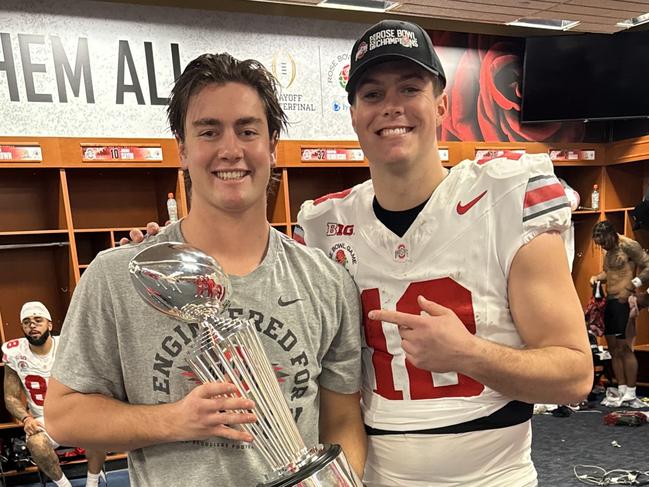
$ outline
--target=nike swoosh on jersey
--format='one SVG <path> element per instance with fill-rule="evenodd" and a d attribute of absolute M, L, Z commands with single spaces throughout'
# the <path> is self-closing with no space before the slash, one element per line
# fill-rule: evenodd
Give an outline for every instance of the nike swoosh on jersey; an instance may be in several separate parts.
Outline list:
<path fill-rule="evenodd" d="M 456 208 L 458 214 L 461 215 L 465 214 L 468 211 L 481 199 L 484 197 L 487 192 L 487 190 L 483 192 L 465 205 L 464 205 L 459 201 Z"/>
<path fill-rule="evenodd" d="M 288 306 L 302 300 L 302 298 L 292 299 L 294 300 L 283 301 L 281 295 L 278 299 L 278 304 L 281 308 L 282 307 Z"/>

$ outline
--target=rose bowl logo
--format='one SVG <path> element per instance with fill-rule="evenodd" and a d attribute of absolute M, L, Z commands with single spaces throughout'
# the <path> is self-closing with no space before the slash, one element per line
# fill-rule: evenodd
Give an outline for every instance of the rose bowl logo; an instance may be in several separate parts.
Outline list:
<path fill-rule="evenodd" d="M 340 85 L 343 89 L 345 89 L 349 79 L 349 74 L 350 64 L 346 64 L 341 70 L 338 77 Z"/>
<path fill-rule="evenodd" d="M 296 77 L 296 63 L 291 54 L 284 50 L 281 50 L 275 54 L 272 59 L 271 70 L 276 79 L 283 88 L 290 88 Z"/>
<path fill-rule="evenodd" d="M 355 274 L 358 263 L 355 252 L 352 247 L 348 244 L 341 242 L 332 246 L 329 252 L 329 257 L 345 267 L 352 276 Z"/>

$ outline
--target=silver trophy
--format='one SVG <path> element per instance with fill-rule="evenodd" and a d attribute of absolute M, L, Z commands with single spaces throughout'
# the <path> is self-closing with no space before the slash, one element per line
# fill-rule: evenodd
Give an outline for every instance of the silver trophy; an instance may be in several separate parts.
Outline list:
<path fill-rule="evenodd" d="M 262 346 L 252 321 L 226 318 L 222 314 L 228 305 L 231 289 L 228 277 L 212 257 L 186 244 L 180 243 L 161 243 L 146 248 L 133 257 L 129 265 L 129 271 L 135 288 L 145 301 L 158 310 L 176 319 L 201 325 L 201 329 L 190 350 L 187 359 L 193 371 L 202 382 L 227 381 L 236 385 L 238 391 L 231 397 L 240 396 L 253 400 L 256 406 L 253 412 L 257 417 L 257 422 L 239 426 L 255 438 L 253 445 L 267 461 L 271 470 L 260 487 L 287 487 L 291 486 L 310 487 L 361 487 L 361 482 L 347 461 L 339 445 L 318 445 L 309 449 L 304 443 L 281 390 L 270 362 Z"/>

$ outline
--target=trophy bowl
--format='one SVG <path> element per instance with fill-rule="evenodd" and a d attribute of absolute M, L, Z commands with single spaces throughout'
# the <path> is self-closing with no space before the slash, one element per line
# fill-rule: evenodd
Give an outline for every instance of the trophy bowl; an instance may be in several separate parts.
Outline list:
<path fill-rule="evenodd" d="M 153 245 L 138 253 L 129 263 L 129 272 L 136 290 L 145 301 L 160 312 L 182 321 L 194 323 L 201 323 L 211 317 L 218 317 L 228 307 L 231 288 L 229 279 L 215 259 L 191 246 L 183 243 L 170 242 Z"/>

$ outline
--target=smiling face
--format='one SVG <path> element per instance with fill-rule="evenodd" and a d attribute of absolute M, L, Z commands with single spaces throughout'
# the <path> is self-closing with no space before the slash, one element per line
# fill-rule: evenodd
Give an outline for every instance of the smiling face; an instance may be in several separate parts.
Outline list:
<path fill-rule="evenodd" d="M 369 68 L 359 81 L 351 111 L 353 126 L 365 155 L 373 166 L 420 163 L 427 164 L 438 159 L 436 137 L 436 132 L 447 110 L 447 98 L 445 93 L 435 96 L 433 88 L 433 75 L 424 69 L 409 61 L 389 61 Z"/>
<path fill-rule="evenodd" d="M 275 139 L 270 136 L 265 109 L 258 92 L 249 85 L 236 82 L 218 84 L 208 84 L 190 97 L 184 125 L 185 137 L 179 144 L 182 168 L 189 169 L 192 180 L 192 207 L 202 208 L 209 207 L 223 212 L 238 213 L 251 210 L 266 211 L 266 189 L 274 159 Z"/>

